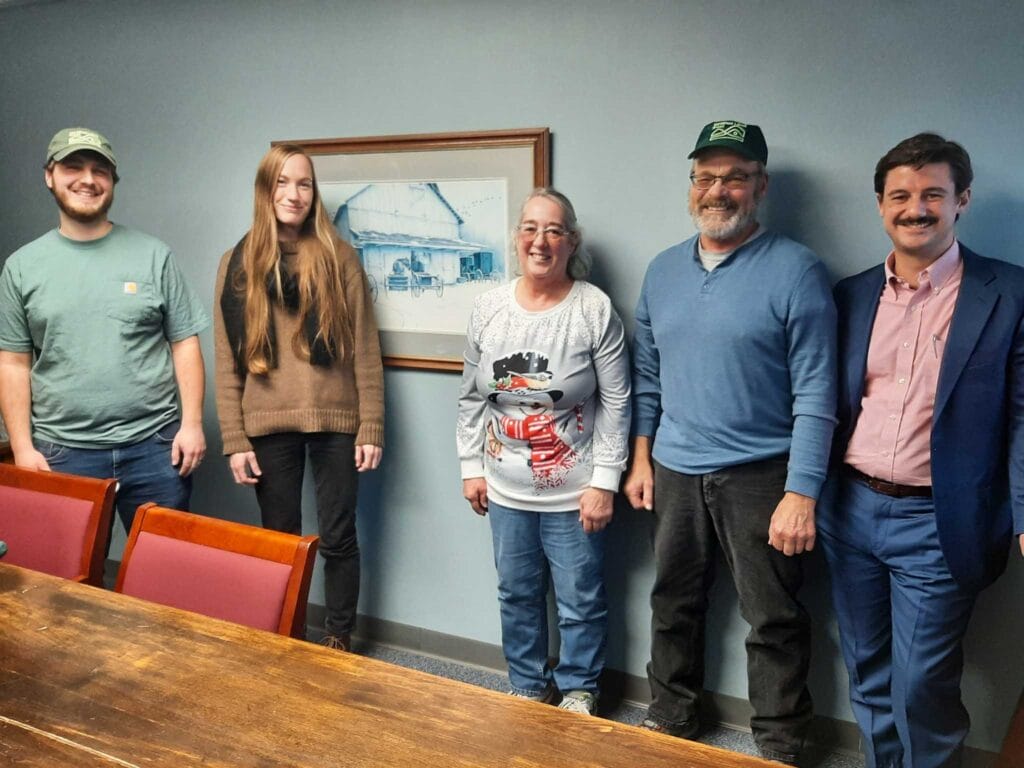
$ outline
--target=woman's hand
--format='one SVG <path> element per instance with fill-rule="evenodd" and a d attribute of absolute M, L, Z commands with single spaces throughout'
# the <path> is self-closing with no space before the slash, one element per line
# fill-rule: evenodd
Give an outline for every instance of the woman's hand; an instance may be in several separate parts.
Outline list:
<path fill-rule="evenodd" d="M 355 465 L 358 472 L 362 472 L 374 470 L 378 467 L 382 458 L 383 450 L 381 446 L 366 444 L 366 445 L 355 445 Z"/>
<path fill-rule="evenodd" d="M 469 478 L 463 480 L 463 494 L 473 509 L 477 514 L 482 516 L 486 515 L 488 506 L 487 491 L 487 484 L 485 478 L 481 477 Z"/>
<path fill-rule="evenodd" d="M 229 466 L 236 484 L 251 485 L 256 484 L 261 473 L 254 451 L 248 451 L 231 454 L 229 457 Z"/>
<path fill-rule="evenodd" d="M 601 531 L 610 523 L 613 513 L 613 506 L 614 492 L 593 487 L 589 487 L 581 495 L 579 502 L 579 519 L 586 533 L 591 533 Z"/>

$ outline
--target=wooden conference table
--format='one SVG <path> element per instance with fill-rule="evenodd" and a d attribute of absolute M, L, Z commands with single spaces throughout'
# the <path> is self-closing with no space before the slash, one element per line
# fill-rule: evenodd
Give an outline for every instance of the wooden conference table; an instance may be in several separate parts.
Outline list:
<path fill-rule="evenodd" d="M 245 766 L 254 768 L 352 766 L 493 766 L 525 768 L 548 766 L 754 768 L 772 765 L 754 758 L 601 719 L 589 718 L 366 658 L 168 608 L 0 563 L 0 765 L 104 768 L 146 766 Z"/>

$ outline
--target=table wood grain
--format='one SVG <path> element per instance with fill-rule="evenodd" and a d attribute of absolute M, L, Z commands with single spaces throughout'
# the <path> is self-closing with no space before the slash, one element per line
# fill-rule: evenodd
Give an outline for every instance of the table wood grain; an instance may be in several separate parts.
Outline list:
<path fill-rule="evenodd" d="M 259 768 L 349 766 L 534 768 L 564 766 L 671 768 L 764 768 L 771 763 L 702 744 L 680 740 L 599 718 L 591 718 L 363 657 L 173 609 L 0 563 L 0 765 L 80 768 L 163 766 L 176 768 L 234 766 Z"/>

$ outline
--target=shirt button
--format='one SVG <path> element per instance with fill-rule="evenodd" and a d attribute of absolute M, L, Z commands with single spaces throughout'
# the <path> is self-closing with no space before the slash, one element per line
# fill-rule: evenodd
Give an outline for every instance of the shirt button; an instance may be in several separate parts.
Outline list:
<path fill-rule="evenodd" d="M 898 383 L 903 384 L 907 381 L 906 380 L 904 377 L 902 377 L 898 379 Z"/>
<path fill-rule="evenodd" d="M 910 342 L 908 341 L 904 341 L 902 345 L 903 348 L 909 348 L 910 344 Z"/>
<path fill-rule="evenodd" d="M 897 417 L 896 414 L 890 414 L 889 417 L 890 420 L 896 420 Z"/>
<path fill-rule="evenodd" d="M 890 455 L 889 452 L 890 451 L 883 451 L 882 454 L 884 457 L 888 457 Z"/>

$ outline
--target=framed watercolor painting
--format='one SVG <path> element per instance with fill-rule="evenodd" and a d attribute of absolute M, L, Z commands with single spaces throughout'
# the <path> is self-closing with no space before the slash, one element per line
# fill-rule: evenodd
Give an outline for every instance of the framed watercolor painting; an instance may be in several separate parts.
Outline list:
<path fill-rule="evenodd" d="M 386 365 L 434 370 L 461 371 L 466 325 L 475 295 L 514 278 L 515 260 L 509 237 L 520 204 L 532 188 L 550 184 L 550 131 L 546 128 L 290 141 L 303 147 L 312 156 L 324 206 L 340 235 L 357 249 L 370 285 Z"/>

